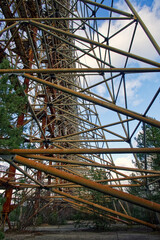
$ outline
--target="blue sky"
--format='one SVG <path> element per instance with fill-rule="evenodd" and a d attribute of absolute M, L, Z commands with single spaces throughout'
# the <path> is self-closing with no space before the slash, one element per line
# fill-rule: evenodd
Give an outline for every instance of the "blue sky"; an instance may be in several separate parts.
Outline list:
<path fill-rule="evenodd" d="M 143 114 L 154 96 L 160 84 L 160 74 L 156 73 L 136 74 L 126 75 L 126 83 L 128 103 L 128 108 L 139 113 Z M 160 33 L 159 29 L 160 23 L 160 0 L 132 0 L 131 2 L 138 13 L 148 28 L 159 45 L 160 43 Z M 134 41 L 131 52 L 142 57 L 155 61 L 160 62 L 160 58 L 153 46 L 141 27 L 138 25 Z M 123 50 L 128 51 L 129 46 L 134 26 L 133 25 L 127 29 L 110 40 L 110 45 Z M 160 97 L 158 97 L 153 105 L 151 109 L 148 113 L 148 116 L 155 118 L 160 121 L 159 106 Z M 112 55 L 112 64 L 116 67 L 123 67 L 124 65 L 125 58 L 119 55 L 111 53 Z M 92 88 L 91 91 L 95 92 L 101 96 L 105 97 L 109 95 L 104 83 L 95 88 Z M 112 21 L 111 28 L 111 32 L 115 32 L 122 28 L 128 22 L 124 21 Z M 118 0 L 114 2 L 114 7 L 127 12 L 129 11 L 128 7 L 125 0 Z M 99 24 L 98 30 L 102 35 L 107 36 L 108 21 L 104 21 Z M 148 65 L 141 62 L 131 60 L 130 58 L 129 62 L 128 67 L 147 67 Z M 98 66 L 95 60 L 87 56 L 83 59 L 85 64 L 87 64 L 91 67 L 98 67 Z M 94 78 L 90 76 L 89 84 L 93 85 L 92 84 L 103 80 L 103 78 L 99 76 Z M 121 91 L 118 99 L 117 104 L 124 107 L 124 99 L 123 92 Z M 106 118 L 109 122 L 107 115 L 107 110 L 101 110 L 100 108 L 100 112 L 103 112 L 102 124 L 106 124 Z M 100 10 L 100 15 L 107 16 L 107 10 Z M 101 57 L 103 58 L 105 50 L 101 49 Z M 115 91 L 118 84 L 118 80 L 114 80 L 115 84 Z M 100 58 L 99 52 L 97 47 L 96 54 Z M 82 30 L 79 34 L 83 36 Z M 104 4 L 109 1 L 108 0 L 103 2 Z M 102 41 L 104 39 L 99 39 Z M 95 38 L 96 41 L 96 35 Z M 107 73 L 106 76 L 107 79 Z"/>
<path fill-rule="evenodd" d="M 159 81 L 160 76 L 156 73 L 148 73 L 146 74 L 137 74 L 127 75 L 127 91 L 129 108 L 134 111 L 136 111 L 143 114 L 146 108 L 156 92 L 159 87 L 160 79 Z M 160 23 L 160 1 L 158 0 L 151 1 L 147 0 L 141 0 L 139 1 L 132 1 L 133 5 L 140 15 L 142 19 L 156 40 L 159 45 L 160 43 L 160 33 L 159 29 Z M 133 46 L 131 52 L 140 56 L 159 62 L 160 58 L 158 54 L 155 50 L 151 43 L 146 36 L 143 30 L 139 27 L 136 34 Z M 118 48 L 123 49 L 127 51 L 128 47 L 127 45 L 130 41 L 128 36 L 131 36 L 132 29 L 127 28 L 126 33 L 118 34 L 117 38 L 113 39 L 110 44 Z M 159 103 L 157 99 L 153 106 L 154 110 L 150 109 L 150 115 L 160 120 L 159 111 L 155 110 Z M 123 59 L 116 55 L 113 55 L 112 61 L 114 61 L 114 65 L 118 67 L 123 66 L 122 61 Z M 145 67 L 148 65 L 138 62 L 134 62 L 130 60 L 130 67 Z M 107 28 L 107 23 L 103 22 L 99 29 L 104 35 Z M 113 31 L 116 31 L 119 27 L 119 23 L 120 22 L 116 21 L 112 26 Z M 97 94 L 99 90 L 102 95 L 106 96 L 105 89 L 97 89 Z M 118 4 L 117 5 L 121 10 L 125 10 L 126 4 L 122 5 Z M 116 1 L 121 3 L 125 3 L 125 1 Z M 121 24 L 123 27 L 123 23 L 120 23 Z"/>
<path fill-rule="evenodd" d="M 151 6 L 154 0 L 135 0 L 138 5 L 139 3 L 142 7 L 144 5 Z"/>
<path fill-rule="evenodd" d="M 160 86 L 160 74 L 156 73 L 133 74 L 126 76 L 126 80 L 128 103 L 128 108 L 138 113 L 143 114 L 154 96 L 157 90 Z M 160 24 L 160 0 L 133 0 L 129 2 L 131 2 L 157 42 L 160 46 L 160 32 L 159 28 Z M 144 33 L 140 26 L 138 27 L 135 38 L 133 46 L 131 52 L 138 55 L 155 61 L 160 62 L 160 58 L 158 54 Z M 119 34 L 117 38 L 113 39 L 110 43 L 110 45 L 127 51 L 128 47 L 127 45 L 130 41 L 129 37 L 131 36 L 132 28 L 128 28 L 125 33 Z M 115 115 L 110 114 L 109 110 L 98 107 L 98 111 L 101 119 L 102 125 L 104 125 L 110 122 L 116 122 L 117 119 L 114 119 Z M 155 118 L 160 121 L 160 95 L 159 95 L 148 113 L 148 116 Z M 134 158 L 130 155 L 126 155 L 122 156 L 115 155 L 114 158 L 117 165 L 131 165 L 131 160 Z M 128 7 L 125 2 L 125 0 L 116 0 L 114 7 L 124 11 L 128 11 Z M 101 96 L 106 97 L 108 93 L 104 85 L 100 85 L 98 88 L 91 89 Z M 121 67 L 123 59 L 122 57 L 112 54 L 113 65 L 117 67 Z M 107 31 L 108 23 L 103 21 L 104 22 L 100 22 L 98 30 L 104 35 L 105 35 Z M 119 28 L 123 27 L 124 22 L 119 22 L 114 21 L 111 26 L 113 32 L 116 32 Z M 130 59 L 130 66 L 135 67 L 146 67 L 147 65 L 143 63 L 138 62 L 134 62 Z M 117 105 L 123 106 L 123 101 L 124 97 L 122 93 L 120 93 Z M 92 67 L 97 67 L 96 62 L 89 59 L 89 65 Z M 100 78 L 96 77 L 96 79 L 91 79 L 91 83 L 100 81 Z M 106 16 L 106 11 L 102 10 L 100 16 Z M 109 147 L 115 147 L 115 144 L 110 144 Z M 136 134 L 142 129 L 139 128 Z M 108 2 L 109 1 L 104 1 L 104 4 Z M 135 141 L 133 141 L 134 147 L 135 145 Z M 121 144 L 121 148 L 125 146 Z M 97 52 L 96 52 L 98 57 L 98 50 Z M 121 131 L 118 132 L 121 134 Z M 103 56 L 103 50 L 102 53 Z"/>

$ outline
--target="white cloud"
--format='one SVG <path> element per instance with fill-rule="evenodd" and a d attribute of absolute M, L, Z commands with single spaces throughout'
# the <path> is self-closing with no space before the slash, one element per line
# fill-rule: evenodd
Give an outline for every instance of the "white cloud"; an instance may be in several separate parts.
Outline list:
<path fill-rule="evenodd" d="M 158 43 L 160 43 L 160 35 L 159 31 L 160 21 L 160 0 L 154 0 L 151 6 L 143 5 L 143 6 L 137 1 L 131 1 L 134 7 Z M 148 38 L 139 24 L 138 24 L 131 52 L 137 55 L 156 61 L 158 61 L 159 56 Z M 127 95 L 130 105 L 134 107 L 137 106 L 143 102 L 142 96 L 140 95 L 139 90 L 143 88 L 146 81 L 150 81 L 151 74 L 143 74 L 138 77 L 134 75 L 129 79 L 127 75 L 126 81 Z M 111 39 L 109 43 L 112 46 L 125 51 L 128 51 L 132 36 L 135 24 L 133 24 Z M 124 67 L 126 57 L 112 52 L 111 55 L 111 64 L 117 67 Z M 111 26 L 110 36 L 116 32 L 131 21 L 121 21 L 112 21 Z M 97 61 L 93 58 L 86 55 L 80 59 L 82 63 L 87 65 L 92 68 L 96 68 L 99 67 Z M 94 89 L 96 93 L 102 96 L 110 96 L 107 94 L 107 90 L 104 85 L 100 85 Z M 116 8 L 126 11 L 130 11 L 127 5 L 124 0 L 121 0 L 116 3 Z M 104 21 L 98 30 L 102 35 L 107 36 L 108 21 Z M 146 65 L 136 60 L 130 59 L 128 67 L 143 67 Z M 88 29 L 86 27 L 86 32 L 81 30 L 80 30 L 75 33 L 87 38 L 88 38 L 90 34 Z M 91 85 L 99 81 L 103 80 L 103 78 L 99 76 L 94 76 L 96 77 L 92 77 L 92 81 L 89 81 L 88 84 Z M 119 102 L 122 103 L 124 102 L 124 95 L 122 89 L 119 96 L 120 97 Z M 89 52 L 94 55 L 94 52 L 100 59 L 99 48 L 97 47 L 93 53 L 93 51 Z M 101 48 L 101 58 L 104 59 L 105 54 L 106 50 L 103 48 Z M 152 82 L 157 82 L 156 78 L 152 78 Z M 101 42 L 104 40 L 100 35 L 99 39 Z M 97 33 L 95 33 L 94 39 L 97 40 Z M 84 48 L 79 42 L 78 44 L 79 47 Z M 108 60 L 106 58 L 106 63 Z"/>
<path fill-rule="evenodd" d="M 153 6 L 150 7 L 146 6 L 141 7 L 141 6 L 134 3 L 134 6 L 140 16 L 158 43 L 160 43 L 159 31 L 160 21 L 160 1 L 155 1 L 153 2 Z M 152 44 L 139 24 L 138 27 L 136 31 L 135 37 L 133 45 L 131 52 L 140 56 L 154 60 L 158 59 L 158 55 Z M 110 44 L 110 45 L 125 51 L 128 51 L 135 24 L 127 28 L 123 31 L 111 39 Z M 111 25 L 111 32 L 110 36 L 129 23 L 131 21 L 114 21 Z M 121 66 L 124 60 L 124 59 L 116 54 L 112 54 L 112 63 L 116 66 Z M 119 1 L 117 4 L 117 8 L 121 9 L 122 10 L 127 11 L 128 8 L 124 1 Z M 107 20 L 100 26 L 99 30 L 101 33 L 105 35 L 108 24 Z"/>
<path fill-rule="evenodd" d="M 106 87 L 103 85 L 98 85 L 96 88 L 96 92 L 101 96 L 105 96 L 106 91 Z"/>
<path fill-rule="evenodd" d="M 144 22 L 152 35 L 154 37 L 158 44 L 160 44 L 160 36 L 159 32 L 160 18 L 160 1 L 156 1 L 156 0 L 153 3 L 153 7 L 142 6 L 144 7 L 142 8 L 141 8 L 137 6 L 138 12 Z M 146 36 L 142 29 L 142 28 L 139 27 L 136 35 L 135 44 L 133 48 L 133 49 L 135 52 L 136 53 L 144 56 L 144 57 L 156 60 L 158 55 L 156 51 L 149 40 Z"/>
<path fill-rule="evenodd" d="M 126 88 L 128 103 L 134 107 L 135 107 L 144 102 L 146 102 L 146 98 L 147 97 L 150 101 L 152 97 L 152 90 L 153 84 L 156 86 L 160 85 L 159 84 L 159 79 L 157 74 L 155 73 L 142 73 L 144 74 L 134 75 L 129 76 L 131 77 L 126 78 Z M 146 86 L 150 86 L 150 94 L 151 92 L 150 98 L 149 98 L 150 97 L 144 93 L 146 92 Z M 121 102 L 124 98 L 124 95 L 122 90 L 121 89 L 120 94 Z M 145 94 L 147 96 L 145 97 Z"/>
<path fill-rule="evenodd" d="M 137 138 L 140 133 L 143 133 L 143 130 L 141 128 L 136 134 L 135 138 Z M 132 143 L 133 145 L 133 147 L 137 147 L 137 141 L 134 139 Z"/>
<path fill-rule="evenodd" d="M 133 3 L 135 8 L 136 9 L 146 25 L 151 32 L 154 38 L 160 43 L 160 36 L 159 32 L 160 20 L 160 1 L 155 0 L 151 7 L 137 5 L 135 2 Z M 152 83 L 157 81 L 156 78 L 153 78 L 153 74 L 143 74 L 138 77 L 132 74 L 132 80 L 131 78 L 126 81 L 126 85 L 127 93 L 128 100 L 132 106 L 138 106 L 143 100 L 139 92 L 140 88 L 145 87 L 144 84 L 148 81 L 152 79 Z M 146 58 L 154 60 L 158 60 L 158 55 L 152 44 L 146 35 L 143 30 L 139 25 L 137 29 L 132 50 L 131 52 Z M 115 47 L 126 51 L 128 50 L 133 30 L 133 25 L 119 34 L 111 40 L 110 44 Z M 112 64 L 119 67 L 123 66 L 125 58 L 120 57 L 116 54 L 112 54 Z M 112 24 L 111 28 L 113 33 L 117 31 L 127 23 L 124 21 L 117 21 Z M 124 2 L 125 1 L 119 1 L 117 5 L 118 8 L 128 12 L 128 8 Z M 100 28 L 100 32 L 104 34 L 107 24 L 105 21 Z M 120 92 L 121 102 L 123 101 L 124 97 L 122 89 Z M 137 62 L 140 67 L 144 67 L 144 63 Z M 134 64 L 133 60 L 130 60 L 129 64 Z"/>
<path fill-rule="evenodd" d="M 132 168 L 135 168 L 135 166 L 132 161 L 133 160 L 133 156 L 132 155 L 128 155 L 126 154 L 125 156 L 116 158 L 114 159 L 114 163 L 116 166 L 120 166 Z M 123 174 L 128 175 L 128 176 L 132 174 L 134 172 L 129 171 L 119 170 L 117 170 Z M 120 183 L 127 184 L 128 184 L 128 181 L 124 181 Z M 117 174 L 113 173 L 113 177 L 116 177 L 116 175 Z"/>
<path fill-rule="evenodd" d="M 116 158 L 114 162 L 115 164 L 115 165 L 119 166 L 128 167 L 135 167 L 133 163 L 132 162 L 133 156 L 125 154 L 127 155 L 123 157 L 120 157 Z"/>
<path fill-rule="evenodd" d="M 143 100 L 142 99 L 140 95 L 139 97 L 139 88 L 141 88 L 143 83 L 143 79 L 141 77 L 137 78 L 132 77 L 134 78 L 132 79 L 130 79 L 126 81 L 126 87 L 127 97 L 128 103 L 135 107 L 136 106 L 137 106 L 141 103 L 142 103 Z M 120 90 L 119 97 L 119 102 L 122 104 L 124 101 L 124 94 L 123 85 Z"/>
<path fill-rule="evenodd" d="M 126 75 L 126 83 L 128 106 L 129 109 L 133 109 L 131 107 L 136 107 L 137 112 L 140 112 L 140 103 L 141 105 L 147 102 L 144 96 L 145 90 L 145 84 L 150 83 L 151 88 L 158 80 L 156 74 L 148 74 L 136 74 Z M 148 6 L 142 5 L 137 1 L 132 1 L 133 5 L 151 33 L 159 45 L 160 43 L 160 33 L 159 29 L 160 23 L 160 0 L 154 0 L 152 6 Z M 140 56 L 141 56 L 158 62 L 159 56 L 152 44 L 148 38 L 139 24 L 138 24 L 131 52 Z M 111 39 L 109 43 L 112 46 L 117 48 L 128 52 L 133 32 L 135 25 L 135 23 L 129 27 L 124 30 Z M 120 166 L 131 167 L 135 167 L 132 161 L 134 159 L 133 155 L 127 155 L 127 154 L 120 157 L 114 158 L 115 165 Z M 124 67 L 125 57 L 119 54 L 111 53 L 111 64 L 117 67 Z M 115 121 L 115 116 L 106 109 L 99 107 L 97 107 L 98 112 L 103 121 L 105 118 L 104 122 L 109 121 Z M 110 36 L 115 33 L 129 23 L 130 21 L 126 20 L 124 21 L 112 21 L 111 26 Z M 82 62 L 92 68 L 95 68 L 99 67 L 96 60 L 86 55 L 80 59 Z M 96 87 L 94 91 L 101 96 L 108 96 L 107 87 L 103 84 Z M 108 21 L 104 21 L 102 25 L 100 25 L 98 31 L 103 35 L 107 37 Z M 143 67 L 146 65 L 139 61 L 133 59 L 129 61 L 128 67 Z M 98 82 L 103 80 L 102 76 L 96 76 L 91 78 L 87 77 L 88 84 L 91 85 Z M 124 0 L 122 2 L 121 0 L 117 2 L 117 8 L 125 11 L 130 12 Z M 119 101 L 117 104 L 125 105 L 124 104 L 123 84 L 121 90 L 120 88 Z M 86 29 L 87 36 L 84 31 L 79 31 L 76 33 L 84 37 L 89 38 L 90 34 L 87 28 Z M 101 48 L 101 58 L 104 59 L 105 54 L 106 50 L 103 48 Z M 119 78 L 113 80 L 115 88 L 119 88 L 118 87 Z M 99 49 L 98 46 L 95 50 L 96 57 L 100 58 Z M 121 171 L 124 173 L 129 175 L 132 172 L 126 171 Z M 98 41 L 102 42 L 104 39 L 100 36 Z M 133 146 L 136 147 L 136 141 L 133 141 Z M 79 47 L 86 48 L 82 45 L 78 44 Z M 95 34 L 94 40 L 97 40 L 96 33 Z M 94 55 L 93 51 L 89 52 Z M 108 61 L 108 56 L 105 60 Z M 89 44 L 86 45 L 89 47 Z M 145 97 L 149 98 L 148 96 Z"/>
<path fill-rule="evenodd" d="M 152 34 L 156 41 L 160 44 L 159 30 L 160 22 L 160 0 L 154 0 L 151 7 L 147 6 L 141 6 L 134 1 L 133 4 L 138 13 Z M 154 49 L 150 41 L 139 24 L 137 28 L 133 45 L 131 52 L 140 56 L 155 60 L 157 59 L 158 55 Z M 134 24 L 124 30 L 120 33 L 119 33 L 110 40 L 109 44 L 112 46 L 125 51 L 128 51 L 132 36 L 135 24 Z M 116 21 L 112 21 L 110 29 L 110 36 L 128 24 L 130 20 L 121 20 Z M 125 57 L 118 54 L 112 53 L 112 64 L 118 67 L 123 66 L 123 64 Z M 87 64 L 91 67 L 98 67 L 97 61 L 91 57 L 87 56 L 82 57 L 81 60 L 83 63 Z M 97 29 L 102 35 L 107 37 L 108 21 L 104 21 L 102 25 Z M 120 0 L 117 4 L 117 8 L 122 9 L 120 10 L 128 11 L 127 5 L 124 1 Z M 85 31 L 79 30 L 75 34 L 88 38 L 90 35 L 87 27 Z M 101 58 L 103 59 L 106 51 L 104 48 L 101 48 Z M 100 58 L 99 49 L 98 47 L 94 50 L 96 55 L 96 56 Z M 78 43 L 75 44 L 83 49 L 86 47 Z M 101 42 L 105 39 L 99 35 L 99 41 Z M 95 33 L 94 40 L 97 40 L 97 33 Z M 90 47 L 90 44 L 84 43 L 89 47 Z M 94 55 L 94 51 L 89 52 Z"/>

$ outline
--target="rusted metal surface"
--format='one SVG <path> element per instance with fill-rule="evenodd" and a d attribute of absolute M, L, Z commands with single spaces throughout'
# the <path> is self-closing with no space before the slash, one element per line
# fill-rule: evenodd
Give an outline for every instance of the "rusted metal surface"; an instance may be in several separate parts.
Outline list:
<path fill-rule="evenodd" d="M 124 192 L 113 189 L 110 188 L 110 187 L 99 184 L 87 179 L 80 177 L 74 175 L 57 169 L 53 167 L 47 166 L 41 163 L 38 163 L 32 160 L 29 160 L 26 158 L 17 155 L 14 157 L 14 161 L 21 164 L 25 165 L 29 167 L 32 167 L 39 170 L 53 175 L 69 181 L 75 183 L 81 184 L 81 185 L 98 191 L 119 198 L 147 208 L 155 211 L 160 212 L 160 204 L 155 203 L 129 194 Z"/>
<path fill-rule="evenodd" d="M 58 69 L 54 68 L 36 69 L 0 69 L 0 73 L 3 74 L 8 73 L 12 74 L 21 73 L 49 73 L 47 74 L 55 73 L 59 73 L 57 74 L 64 73 L 97 73 L 114 72 L 133 73 L 137 73 L 154 72 L 158 72 L 160 71 L 160 67 L 156 67 L 158 68 L 126 68 L 128 69 L 122 68 L 66 68 Z"/>
<path fill-rule="evenodd" d="M 79 211 L 81 211 L 85 213 L 94 214 L 96 213 L 98 216 L 108 219 L 110 219 L 117 222 L 121 222 L 127 224 L 128 224 L 130 223 L 126 221 L 121 219 L 108 214 L 106 215 L 105 213 L 101 213 L 97 211 L 94 209 L 90 208 L 87 206 L 85 205 L 84 207 L 82 204 L 78 204 L 77 202 L 69 200 L 69 199 L 64 198 L 64 201 L 66 201 L 72 204 L 74 205 L 72 206 L 77 206 L 79 207 Z M 89 202 L 91 203 L 90 205 L 93 203 Z"/>
<path fill-rule="evenodd" d="M 41 18 L 37 17 L 37 18 L 10 18 L 0 19 L 0 22 L 21 21 L 21 22 L 24 21 L 28 20 L 43 21 L 43 22 L 49 20 L 56 20 L 61 21 L 68 20 L 72 21 L 79 20 L 93 20 L 91 21 L 98 20 L 124 20 L 128 19 L 128 20 L 133 18 L 132 16 L 130 17 L 76 17 L 72 18 L 68 17 L 64 17 L 58 18 L 60 17 L 54 18 L 53 17 L 47 18 L 49 17 Z"/>
<path fill-rule="evenodd" d="M 81 154 L 94 153 L 92 154 L 101 153 L 110 153 L 114 154 L 119 153 L 160 153 L 160 148 L 111 148 L 93 149 L 89 149 L 83 148 L 85 149 L 0 149 L 0 153 L 1 155 L 14 154 L 18 154 L 22 155 L 29 154 Z"/>
<path fill-rule="evenodd" d="M 116 169 L 129 171 L 142 172 L 150 173 L 154 173 L 157 175 L 156 176 L 160 176 L 159 173 L 160 175 L 160 171 L 149 170 L 137 168 L 133 168 L 120 166 L 105 164 L 103 164 L 92 162 L 88 160 L 89 162 L 76 161 L 72 160 L 72 161 L 64 159 L 65 158 L 56 158 L 44 156 L 31 154 L 25 156 L 28 157 L 36 159 L 43 161 L 44 160 L 55 162 L 55 163 L 58 162 L 74 165 L 87 166 L 95 167 L 99 167 L 109 169 Z M 138 178 L 138 177 L 133 177 L 134 179 Z M 151 177 L 155 176 L 155 175 L 151 175 Z M 140 176 L 139 176 L 140 179 L 141 176 Z M 142 177 L 146 177 L 144 176 L 142 176 Z M 158 172 L 159 174 L 157 174 Z"/>
<path fill-rule="evenodd" d="M 150 227 L 154 229 L 157 229 L 157 226 L 146 222 L 140 220 L 132 217 L 128 215 L 126 215 L 122 213 L 117 212 L 105 207 L 99 205 L 88 201 L 77 197 L 71 195 L 66 193 L 64 193 L 58 190 L 53 190 L 54 192 L 66 197 L 73 199 L 79 202 L 84 203 L 91 206 L 104 211 L 108 212 L 113 214 L 124 218 L 128 220 L 130 220 L 143 225 Z"/>
<path fill-rule="evenodd" d="M 82 93 L 76 92 L 74 90 L 70 89 L 68 89 L 64 87 L 48 82 L 47 82 L 43 80 L 32 76 L 28 74 L 25 74 L 23 75 L 31 79 L 49 86 L 62 91 L 70 94 L 76 96 L 94 103 L 100 106 L 104 107 L 108 109 L 110 109 L 119 113 L 121 113 L 131 117 L 142 121 L 150 124 L 157 127 L 160 127 L 160 122 L 156 120 L 145 117 L 132 111 L 127 110 L 114 104 L 108 102 L 108 103 L 90 96 L 86 96 L 86 95 Z"/>
<path fill-rule="evenodd" d="M 111 46 L 96 42 L 96 41 L 85 38 L 81 36 L 76 35 L 69 32 L 64 31 L 60 29 L 57 29 L 53 27 L 40 23 L 34 22 L 36 21 L 31 20 L 30 23 L 36 26 L 43 27 L 47 29 L 53 30 L 53 31 L 64 34 L 73 38 L 75 38 L 91 44 L 98 46 L 103 48 L 114 52 L 117 53 L 121 54 L 125 56 L 130 57 L 137 60 L 147 63 L 152 64 L 154 66 L 160 67 L 160 64 L 154 61 L 144 58 L 140 56 L 134 55 L 136 54 L 129 53 L 119 49 L 112 47 Z"/>

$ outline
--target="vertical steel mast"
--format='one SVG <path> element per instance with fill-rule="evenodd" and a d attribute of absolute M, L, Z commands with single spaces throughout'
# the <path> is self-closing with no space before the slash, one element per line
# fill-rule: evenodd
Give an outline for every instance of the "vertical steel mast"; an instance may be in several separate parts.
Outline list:
<path fill-rule="evenodd" d="M 64 209 L 68 205 L 80 209 L 77 205 L 78 201 L 91 212 L 96 208 L 98 215 L 107 217 L 113 221 L 134 222 L 155 228 L 156 226 L 131 216 L 128 205 L 133 204 L 160 213 L 160 205 L 127 193 L 126 188 L 143 186 L 143 179 L 154 177 L 158 181 L 159 171 L 142 169 L 136 155 L 138 153 L 151 154 L 160 153 L 160 148 L 134 148 L 134 138 L 139 130 L 142 122 L 159 128 L 160 124 L 151 110 L 159 94 L 159 88 L 149 95 L 144 108 L 136 112 L 130 101 L 129 82 L 133 83 L 133 78 L 138 79 L 142 76 L 153 76 L 158 78 L 160 70 L 159 55 L 160 49 L 158 44 L 129 0 L 124 0 L 121 7 L 118 1 L 62 0 L 46 0 L 42 1 L 36 0 L 0 0 L 0 33 L 1 37 L 0 46 L 0 62 L 7 58 L 12 68 L 8 69 L 0 69 L 0 74 L 17 75 L 17 83 L 23 89 L 21 94 L 27 97 L 27 102 L 23 112 L 17 117 L 17 127 L 23 127 L 24 145 L 16 149 L 0 149 L 1 160 L 8 162 L 8 170 L 1 178 L 1 188 L 4 192 L 5 201 L 3 205 L 2 216 L 3 224 L 7 221 L 10 228 L 9 214 L 16 208 L 21 208 L 20 220 L 23 227 L 28 225 L 45 209 L 48 213 L 59 206 Z M 152 59 L 145 53 L 137 52 L 139 31 L 155 55 Z M 93 196 L 93 190 L 105 194 L 109 205 L 97 204 Z M 115 154 L 128 154 L 122 166 L 117 166 Z M 129 156 L 135 162 L 137 167 L 125 164 Z M 82 187 L 81 197 L 77 194 Z M 134 184 L 130 184 L 130 180 L 134 180 Z M 67 198 L 72 199 L 69 204 Z"/>

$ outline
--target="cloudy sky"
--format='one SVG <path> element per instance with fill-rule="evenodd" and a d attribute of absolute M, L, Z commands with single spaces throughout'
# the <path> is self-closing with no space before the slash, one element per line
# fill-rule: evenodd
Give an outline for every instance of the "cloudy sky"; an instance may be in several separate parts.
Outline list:
<path fill-rule="evenodd" d="M 160 87 L 160 74 L 152 73 L 148 74 L 138 74 L 135 79 L 133 75 L 127 82 L 127 89 L 128 99 L 132 108 L 136 111 L 142 113 L 149 103 L 159 87 Z M 159 45 L 160 45 L 160 33 L 159 29 L 160 23 L 160 0 L 136 0 L 131 2 L 135 8 L 142 19 Z M 158 55 L 150 42 L 146 37 L 142 29 L 138 28 L 133 46 L 133 50 L 135 54 L 160 62 L 160 59 Z M 160 120 L 160 94 L 149 112 L 149 115 L 156 118 L 158 120 Z M 132 155 L 124 156 L 115 158 L 116 165 L 131 165 Z M 122 9 L 127 10 L 126 5 L 123 3 L 126 1 L 118 1 L 117 6 Z M 119 39 L 119 45 L 122 46 L 122 39 Z M 139 64 L 140 67 L 146 66 L 143 64 Z"/>
<path fill-rule="evenodd" d="M 159 85 L 159 74 L 153 73 L 141 74 L 127 76 L 126 84 L 129 109 L 142 113 L 143 113 L 146 108 L 154 95 Z M 159 29 L 160 23 L 160 0 L 133 0 L 132 3 L 134 7 L 148 28 L 159 45 L 160 43 L 160 33 Z M 144 32 L 140 25 L 138 25 L 135 36 L 131 52 L 142 57 L 147 58 L 154 61 L 160 61 L 160 57 L 152 45 L 152 44 Z M 125 51 L 129 51 L 128 50 L 135 25 L 133 24 L 122 32 L 114 37 L 110 39 L 109 45 Z M 118 55 L 112 52 L 111 55 L 112 65 L 116 67 L 124 67 L 125 56 Z M 123 21 L 112 21 L 110 33 L 110 36 L 127 24 L 127 20 Z M 95 59 L 88 56 L 84 56 L 81 60 L 83 63 L 88 65 L 91 67 L 99 67 Z M 114 7 L 127 12 L 131 12 L 128 7 L 124 0 L 117 1 L 113 1 L 116 3 Z M 104 21 L 99 23 L 98 31 L 104 36 L 107 36 L 108 21 Z M 105 84 L 101 84 L 95 88 L 91 90 L 102 96 L 107 96 Z M 130 59 L 127 67 L 151 67 L 144 63 Z M 105 49 L 101 49 L 101 57 L 98 48 L 94 51 L 98 57 L 105 60 L 104 56 L 105 54 Z M 96 76 L 95 78 L 88 79 L 89 84 L 92 84 L 104 80 L 101 78 Z M 150 114 L 150 116 L 160 119 L 158 112 L 154 108 Z M 121 106 L 124 98 L 123 91 L 120 91 L 119 99 L 119 103 Z M 106 16 L 106 10 L 101 10 L 101 16 Z M 79 30 L 78 34 L 82 36 L 86 37 L 85 33 Z M 103 37 L 99 37 L 99 41 L 103 42 Z M 97 35 L 95 32 L 94 40 L 97 40 Z M 115 92 L 116 90 L 116 83 L 115 85 Z"/>
<path fill-rule="evenodd" d="M 140 74 L 129 76 L 126 84 L 127 90 L 127 95 L 130 106 L 130 108 L 137 112 L 142 111 L 145 109 L 154 95 L 159 85 L 159 74 L 148 73 L 146 74 Z M 160 0 L 142 0 L 140 1 L 132 1 L 132 3 L 146 25 L 157 42 L 160 45 L 160 33 L 159 29 L 160 23 Z M 133 45 L 131 52 L 140 56 L 156 61 L 160 60 L 159 56 L 144 32 L 140 26 L 138 26 L 135 37 Z M 133 25 L 123 32 L 115 37 L 110 41 L 110 45 L 118 48 L 127 51 L 129 45 L 133 30 Z M 112 65 L 119 67 L 123 67 L 122 57 L 118 57 L 117 54 L 112 54 Z M 111 32 L 115 32 L 126 24 L 126 21 L 116 21 L 112 23 Z M 116 3 L 117 8 L 128 12 L 128 8 L 124 0 L 121 0 Z M 99 31 L 104 35 L 107 28 L 108 22 L 106 21 L 99 27 Z M 155 110 L 150 114 L 160 120 L 159 114 Z M 97 90 L 101 94 L 105 95 L 105 91 L 101 85 Z M 147 65 L 138 61 L 138 65 L 135 67 L 146 67 Z M 130 61 L 130 65 L 134 64 L 133 61 Z M 122 93 L 120 93 L 122 97 L 123 99 Z"/>
<path fill-rule="evenodd" d="M 129 109 L 137 112 L 143 114 L 145 111 L 151 100 L 160 86 L 160 74 L 156 73 L 147 73 L 142 74 L 131 74 L 126 77 L 126 87 L 127 91 L 128 105 Z M 160 0 L 133 0 L 129 2 L 131 2 L 138 13 L 155 39 L 160 46 L 160 32 L 159 28 L 160 24 Z M 152 44 L 148 39 L 142 28 L 138 25 L 135 36 L 131 52 L 142 57 L 147 58 L 154 61 L 160 62 L 160 58 L 158 54 L 154 48 Z M 116 36 L 110 39 L 110 45 L 128 52 L 128 50 L 134 28 L 134 23 L 124 31 Z M 151 109 L 148 113 L 148 116 L 156 118 L 158 120 L 160 120 L 160 96 L 158 96 Z M 117 165 L 131 165 L 132 156 L 128 155 L 123 156 L 115 156 L 115 161 Z M 112 65 L 116 67 L 123 67 L 124 65 L 125 58 L 119 55 L 111 53 Z M 123 21 L 112 21 L 111 28 L 110 36 L 127 24 L 127 20 Z M 92 91 L 104 97 L 108 96 L 105 84 L 103 84 L 91 89 Z M 114 7 L 127 12 L 131 12 L 128 7 L 124 0 L 116 0 Z M 102 35 L 107 36 L 108 21 L 104 21 L 99 23 L 98 30 Z M 98 67 L 97 62 L 88 56 L 81 59 L 83 63 L 87 64 L 91 67 Z M 151 67 L 146 64 L 139 61 L 129 60 L 128 67 Z M 108 119 L 108 111 L 98 108 L 101 118 L 102 124 L 106 124 L 106 119 Z M 121 89 L 119 96 L 117 104 L 123 106 L 124 100 L 124 95 Z M 102 81 L 102 78 L 96 76 L 96 78 L 90 78 L 90 84 L 93 84 L 95 82 Z M 101 58 L 103 59 L 106 50 L 102 49 L 101 52 Z M 96 56 L 100 57 L 98 48 L 94 51 L 96 52 Z M 105 10 L 102 10 L 100 15 L 105 16 L 106 12 Z M 99 41 L 103 41 L 103 37 L 99 37 Z M 97 37 L 95 33 L 94 40 L 97 40 Z M 82 30 L 80 35 L 83 36 Z M 115 91 L 117 91 L 115 83 Z M 133 143 L 135 147 L 135 142 L 133 142 Z"/>

